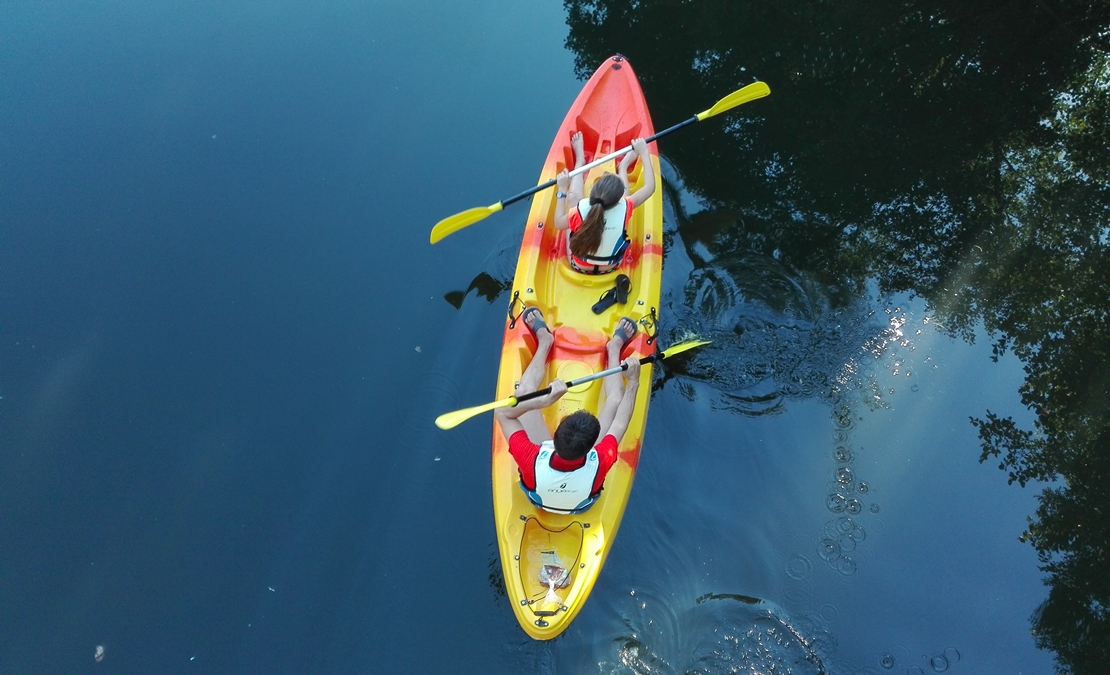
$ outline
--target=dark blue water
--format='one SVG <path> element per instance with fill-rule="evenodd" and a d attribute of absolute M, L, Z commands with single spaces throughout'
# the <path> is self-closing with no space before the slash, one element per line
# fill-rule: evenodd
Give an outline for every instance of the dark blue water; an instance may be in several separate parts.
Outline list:
<path fill-rule="evenodd" d="M 979 323 L 962 340 L 941 324 L 935 302 L 869 282 L 850 291 L 826 285 L 772 254 L 708 249 L 698 218 L 714 211 L 667 161 L 668 248 L 662 314 L 668 340 L 694 329 L 715 343 L 657 382 L 638 479 L 617 542 L 588 605 L 565 634 L 551 643 L 534 643 L 517 627 L 500 585 L 490 497 L 488 416 L 443 433 L 431 424 L 438 413 L 491 400 L 506 301 L 470 292 L 457 308 L 443 298 L 482 274 L 511 280 L 525 207 L 510 209 L 430 247 L 427 232 L 441 217 L 516 194 L 533 183 L 559 121 L 579 89 L 564 8 L 557 2 L 206 3 L 175 7 L 121 1 L 97 4 L 7 3 L 0 10 L 0 670 L 6 673 L 771 672 L 818 673 L 1048 673 L 1054 654 L 1033 645 L 1029 616 L 1046 597 L 1035 549 L 1018 541 L 1041 485 L 1011 486 L 992 461 L 979 464 L 980 440 L 969 418 L 994 412 L 1029 427 L 1034 416 L 1019 399 L 1024 363 L 1012 353 L 992 362 L 991 340 Z M 714 101 L 677 99 L 658 107 L 694 114 Z"/>

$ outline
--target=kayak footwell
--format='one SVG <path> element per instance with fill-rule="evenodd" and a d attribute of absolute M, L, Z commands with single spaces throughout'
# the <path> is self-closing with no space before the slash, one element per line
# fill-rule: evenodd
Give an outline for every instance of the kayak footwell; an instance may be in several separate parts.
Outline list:
<path fill-rule="evenodd" d="M 522 604 L 526 605 L 537 618 L 536 625 L 542 627 L 547 625 L 544 617 L 554 616 L 560 611 L 566 611 L 562 589 L 571 585 L 580 566 L 584 527 L 589 525 L 576 521 L 558 530 L 548 529 L 534 517 L 528 517 L 525 523 L 520 548 L 519 572 L 521 584 L 526 594 Z"/>

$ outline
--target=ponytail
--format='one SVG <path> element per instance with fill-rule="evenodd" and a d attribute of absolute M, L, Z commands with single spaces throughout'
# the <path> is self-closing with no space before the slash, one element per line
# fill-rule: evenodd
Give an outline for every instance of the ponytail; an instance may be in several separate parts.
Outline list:
<path fill-rule="evenodd" d="M 569 240 L 569 247 L 572 254 L 581 259 L 594 255 L 601 242 L 604 228 L 604 215 L 605 211 L 616 206 L 625 193 L 625 185 L 617 175 L 605 172 L 591 187 L 590 208 L 581 225 Z"/>
<path fill-rule="evenodd" d="M 599 200 L 591 199 L 590 209 L 581 226 L 570 239 L 570 247 L 572 254 L 579 258 L 593 255 L 601 242 L 604 226 L 604 207 Z"/>

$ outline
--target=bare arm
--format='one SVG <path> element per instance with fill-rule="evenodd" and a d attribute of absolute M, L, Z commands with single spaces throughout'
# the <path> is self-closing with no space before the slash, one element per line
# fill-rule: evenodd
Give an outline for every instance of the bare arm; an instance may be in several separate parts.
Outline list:
<path fill-rule="evenodd" d="M 521 402 L 514 406 L 497 408 L 494 413 L 504 436 L 507 440 L 516 432 L 524 429 L 518 418 L 530 410 L 540 410 L 558 401 L 567 391 L 567 387 L 564 381 L 560 379 L 554 379 L 551 384 L 551 392 L 543 396 Z"/>
<path fill-rule="evenodd" d="M 629 357 L 622 362 L 628 366 L 624 374 L 626 383 L 623 391 L 612 422 L 607 431 L 603 431 L 602 436 L 613 435 L 619 443 L 623 437 L 631 421 L 637 395 L 639 383 L 639 377 L 641 365 L 639 359 L 635 357 Z"/>
<path fill-rule="evenodd" d="M 569 172 L 564 170 L 557 176 L 558 191 L 566 194 L 565 198 L 557 201 L 556 205 L 554 223 L 557 230 L 566 230 L 570 226 L 567 218 L 568 208 L 576 207 L 583 197 L 585 176 L 581 172 L 570 178 Z M 583 143 L 583 136 L 581 132 L 575 132 L 570 139 L 575 158 L 575 171 L 585 165 L 585 155 Z"/>
<path fill-rule="evenodd" d="M 634 207 L 638 206 L 645 202 L 655 192 L 656 184 L 654 170 L 647 144 L 643 138 L 632 140 L 632 146 L 640 161 L 642 177 L 642 184 L 640 188 L 630 195 Z M 626 157 L 630 156 L 631 152 Z"/>
<path fill-rule="evenodd" d="M 554 225 L 557 230 L 564 230 L 568 228 L 569 224 L 567 216 L 568 212 L 568 203 L 570 203 L 570 197 L 568 193 L 570 181 L 568 173 L 565 169 L 557 175 L 557 189 L 558 193 L 564 194 L 564 197 L 557 197 L 555 206 L 554 217 Z"/>
<path fill-rule="evenodd" d="M 632 161 L 637 155 L 634 151 L 630 151 L 622 157 L 618 165 L 618 172 L 617 174 L 624 186 L 624 197 L 629 197 L 630 193 L 629 182 L 627 174 L 627 170 Z"/>

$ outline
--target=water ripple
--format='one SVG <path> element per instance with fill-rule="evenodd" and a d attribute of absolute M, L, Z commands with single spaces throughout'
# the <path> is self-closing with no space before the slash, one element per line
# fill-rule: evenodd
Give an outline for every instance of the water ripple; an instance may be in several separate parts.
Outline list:
<path fill-rule="evenodd" d="M 808 578 L 812 570 L 812 563 L 804 556 L 797 554 L 793 554 L 788 559 L 785 565 L 785 572 L 791 578 L 797 580 L 803 580 Z"/>
<path fill-rule="evenodd" d="M 741 672 L 788 672 L 800 675 L 827 673 L 824 661 L 836 649 L 836 641 L 830 634 L 806 621 L 796 621 L 778 605 L 756 598 L 730 594 L 707 594 L 698 598 L 693 606 L 678 617 L 677 633 L 657 641 L 638 635 L 619 638 L 616 663 L 599 663 L 601 673 L 718 673 Z"/>

